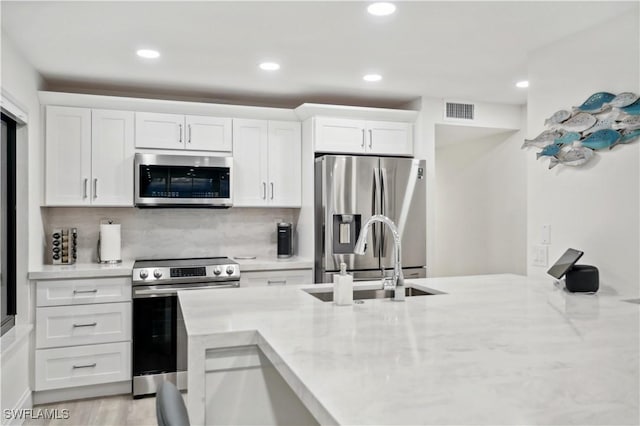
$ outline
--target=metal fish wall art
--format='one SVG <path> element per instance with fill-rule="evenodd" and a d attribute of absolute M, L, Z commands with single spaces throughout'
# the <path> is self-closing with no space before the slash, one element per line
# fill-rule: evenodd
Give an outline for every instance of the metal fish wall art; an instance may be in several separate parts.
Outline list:
<path fill-rule="evenodd" d="M 627 144 L 640 137 L 640 129 L 635 129 L 637 130 L 624 130 L 618 143 Z"/>
<path fill-rule="evenodd" d="M 581 146 L 589 148 L 595 150 L 599 150 L 613 147 L 618 141 L 621 137 L 620 133 L 614 130 L 610 129 L 603 129 L 597 131 L 580 141 Z"/>
<path fill-rule="evenodd" d="M 553 126 L 566 131 L 581 132 L 590 128 L 597 122 L 597 118 L 593 115 L 589 113 L 584 112 L 580 112 L 575 115 L 566 121 L 562 123 Z"/>
<path fill-rule="evenodd" d="M 627 144 L 640 139 L 640 96 L 631 92 L 623 92 L 617 95 L 607 92 L 597 92 L 588 97 L 581 105 L 572 107 L 570 111 L 563 109 L 557 111 L 543 122 L 548 128 L 533 139 L 525 139 L 522 148 L 535 147 L 542 150 L 535 155 L 537 159 L 544 157 L 550 157 L 549 169 L 562 165 L 575 167 L 585 164 L 591 160 L 595 155 L 594 151 L 610 149 L 620 144 Z"/>
<path fill-rule="evenodd" d="M 593 113 L 597 113 L 602 111 L 607 108 L 611 108 L 608 103 L 614 100 L 616 97 L 615 95 L 607 92 L 600 92 L 592 95 L 581 105 L 577 107 L 573 107 L 574 110 L 576 110 Z"/>
<path fill-rule="evenodd" d="M 549 169 L 551 169 L 559 164 L 570 166 L 580 166 L 586 163 L 594 156 L 594 153 L 591 149 L 579 146 L 568 146 L 562 148 L 559 153 L 552 157 L 549 164 Z"/>
<path fill-rule="evenodd" d="M 561 123 L 571 117 L 571 112 L 566 110 L 559 110 L 550 117 L 545 120 L 545 126 Z"/>
<path fill-rule="evenodd" d="M 548 145 L 552 144 L 557 139 L 561 137 L 565 133 L 557 130 L 545 130 L 533 139 L 525 139 L 524 143 L 522 146 L 522 148 L 533 146 L 539 148 L 543 148 Z"/>
<path fill-rule="evenodd" d="M 576 141 L 580 140 L 581 136 L 582 135 L 578 132 L 568 132 L 556 139 L 555 139 L 553 143 L 559 145 L 569 145 Z"/>
<path fill-rule="evenodd" d="M 634 103 L 624 107 L 620 108 L 622 112 L 623 112 L 629 115 L 640 115 L 640 100 L 639 100 L 635 102 Z"/>
<path fill-rule="evenodd" d="M 624 92 L 619 94 L 613 99 L 609 103 L 610 106 L 620 108 L 628 106 L 636 102 L 639 98 L 639 96 L 633 93 L 629 92 Z"/>

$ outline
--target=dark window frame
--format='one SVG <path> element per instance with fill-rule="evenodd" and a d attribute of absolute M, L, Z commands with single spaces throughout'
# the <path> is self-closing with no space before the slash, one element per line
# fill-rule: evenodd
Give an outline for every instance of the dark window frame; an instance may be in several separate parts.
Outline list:
<path fill-rule="evenodd" d="M 1 154 L 7 155 L 6 170 L 2 171 L 4 175 L 2 179 L 7 179 L 7 201 L 6 205 L 7 225 L 5 237 L 7 239 L 6 244 L 7 255 L 6 259 L 7 265 L 7 274 L 6 278 L 7 288 L 7 312 L 2 314 L 0 329 L 0 334 L 3 335 L 15 325 L 15 316 L 17 313 L 17 279 L 16 269 L 17 263 L 17 244 L 16 233 L 17 223 L 16 200 L 16 184 L 17 180 L 16 157 L 17 144 L 16 141 L 16 121 L 2 112 L 1 118 L 7 127 L 7 142 L 6 151 Z"/>

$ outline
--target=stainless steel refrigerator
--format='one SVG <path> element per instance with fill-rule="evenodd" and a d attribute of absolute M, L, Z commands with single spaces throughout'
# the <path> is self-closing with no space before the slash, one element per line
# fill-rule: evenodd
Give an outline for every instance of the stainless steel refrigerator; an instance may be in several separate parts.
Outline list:
<path fill-rule="evenodd" d="M 353 250 L 363 224 L 374 214 L 382 214 L 389 217 L 397 226 L 401 236 L 402 246 L 402 265 L 405 278 L 417 278 L 426 276 L 426 194 L 425 161 L 404 158 L 326 155 L 316 159 L 315 166 L 315 283 L 332 282 L 332 275 L 339 271 L 341 262 L 346 263 L 348 271 L 354 275 L 354 280 L 373 280 L 381 278 L 383 269 L 388 276 L 392 273 L 393 265 L 392 257 L 393 241 L 390 231 L 381 224 L 374 224 L 367 241 L 366 255 L 354 255 Z"/>

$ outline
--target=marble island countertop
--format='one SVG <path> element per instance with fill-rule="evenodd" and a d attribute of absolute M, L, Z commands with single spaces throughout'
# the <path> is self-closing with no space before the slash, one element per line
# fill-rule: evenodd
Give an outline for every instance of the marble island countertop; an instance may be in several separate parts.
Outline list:
<path fill-rule="evenodd" d="M 640 420 L 640 307 L 615 296 L 570 294 L 553 286 L 550 280 L 530 279 L 515 274 L 406 280 L 408 285 L 445 294 L 410 297 L 404 302 L 372 300 L 346 307 L 320 301 L 302 289 L 330 289 L 331 285 L 191 291 L 178 293 L 189 340 L 188 407 L 193 424 L 204 424 L 205 362 L 207 349 L 257 344 L 320 424 L 638 424 Z"/>

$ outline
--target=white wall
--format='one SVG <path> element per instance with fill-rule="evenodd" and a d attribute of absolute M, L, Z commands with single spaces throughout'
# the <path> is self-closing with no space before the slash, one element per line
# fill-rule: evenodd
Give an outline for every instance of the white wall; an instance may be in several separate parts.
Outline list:
<path fill-rule="evenodd" d="M 437 261 L 431 268 L 431 276 L 451 276 L 502 273 L 526 274 L 526 181 L 525 158 L 520 149 L 524 132 L 516 131 L 487 134 L 478 130 L 475 137 L 467 130 L 456 139 L 456 132 L 448 128 L 446 133 L 439 124 L 436 128 L 436 143 L 435 160 L 437 172 L 435 203 L 437 233 L 434 238 L 437 249 Z M 521 121 L 524 122 L 524 109 L 521 109 Z"/>
<path fill-rule="evenodd" d="M 520 129 L 523 125 L 522 109 L 518 106 L 487 103 L 464 100 L 475 105 L 475 121 L 467 123 L 458 121 L 444 121 L 444 99 L 434 98 L 424 96 L 407 107 L 420 111 L 415 127 L 414 155 L 417 158 L 426 160 L 427 198 L 426 236 L 427 240 L 427 276 L 435 276 L 434 273 L 442 269 L 441 265 L 445 265 L 448 261 L 449 253 L 443 252 L 438 242 L 442 240 L 439 232 L 449 232 L 444 229 L 441 231 L 441 225 L 437 217 L 438 205 L 437 190 L 441 176 L 437 159 L 437 151 L 436 128 L 440 125 L 454 125 L 463 127 L 472 126 L 479 128 L 496 129 Z M 446 101 L 457 101 L 451 98 Z"/>
<path fill-rule="evenodd" d="M 3 32 L 1 43 L 1 80 L 3 96 L 8 97 L 28 115 L 28 125 L 19 128 L 17 132 L 17 226 L 17 314 L 16 322 L 20 328 L 24 324 L 33 323 L 33 312 L 30 296 L 31 291 L 26 277 L 30 259 L 41 259 L 43 237 L 40 213 L 40 193 L 42 162 L 40 155 L 40 112 L 37 91 L 42 87 L 42 79 L 32 66 L 27 62 L 8 37 Z M 31 405 L 29 384 L 31 379 L 30 338 L 28 332 L 22 341 L 15 344 L 9 355 L 3 353 L 1 369 L 2 385 L 2 408 L 24 408 Z"/>
<path fill-rule="evenodd" d="M 617 147 L 611 151 L 599 152 L 589 165 L 580 168 L 558 167 L 548 171 L 548 160 L 535 160 L 534 151 L 527 153 L 528 199 L 528 275 L 544 276 L 547 268 L 531 266 L 532 246 L 540 242 L 542 224 L 551 224 L 551 241 L 548 260 L 553 263 L 569 246 L 586 252 L 580 263 L 599 267 L 601 289 L 636 296 L 640 295 L 639 251 L 640 191 L 640 141 Z M 534 137 L 545 129 L 544 120 L 556 111 L 580 104 L 593 93 L 607 91 L 615 94 L 628 91 L 640 94 L 640 54 L 638 4 L 634 13 L 621 16 L 532 52 L 529 57 L 528 136 Z"/>
<path fill-rule="evenodd" d="M 18 130 L 17 168 L 18 178 L 17 187 L 18 257 L 17 283 L 18 289 L 18 312 L 17 323 L 32 323 L 32 318 L 28 315 L 30 304 L 26 275 L 30 264 L 42 258 L 43 244 L 43 229 L 40 212 L 41 169 L 43 171 L 43 161 L 41 157 L 40 109 L 37 91 L 41 89 L 43 84 L 41 77 L 16 48 L 11 40 L 3 32 L 2 37 L 1 63 L 1 73 L 2 91 L 28 114 L 28 125 Z"/>

